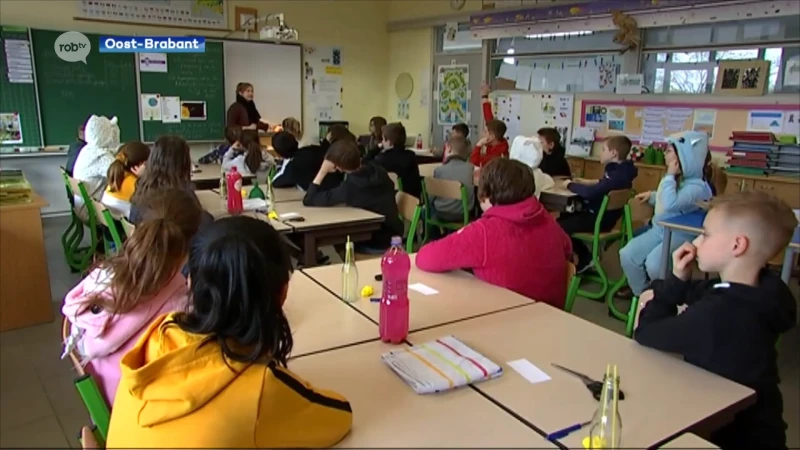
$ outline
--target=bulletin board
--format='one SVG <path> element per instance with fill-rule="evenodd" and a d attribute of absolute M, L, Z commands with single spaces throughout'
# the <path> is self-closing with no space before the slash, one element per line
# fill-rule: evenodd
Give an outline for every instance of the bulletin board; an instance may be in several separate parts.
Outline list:
<path fill-rule="evenodd" d="M 594 128 L 598 140 L 614 135 L 625 134 L 633 141 L 642 144 L 665 142 L 665 137 L 686 130 L 707 131 L 710 136 L 710 146 L 712 150 L 725 151 L 731 146 L 730 138 L 733 131 L 760 131 L 771 132 L 777 135 L 786 134 L 800 136 L 800 107 L 796 104 L 712 103 L 708 102 L 686 103 L 652 102 L 621 100 L 596 100 L 586 99 L 581 102 L 580 126 Z"/>
<path fill-rule="evenodd" d="M 566 147 L 570 141 L 572 128 L 574 101 L 574 95 L 561 93 L 542 94 L 534 93 L 493 93 L 491 99 L 495 117 L 505 123 L 507 127 L 506 137 L 511 140 L 520 135 L 525 136 L 536 136 L 538 129 L 545 127 L 552 127 L 559 131 L 562 139 L 562 144 Z"/>

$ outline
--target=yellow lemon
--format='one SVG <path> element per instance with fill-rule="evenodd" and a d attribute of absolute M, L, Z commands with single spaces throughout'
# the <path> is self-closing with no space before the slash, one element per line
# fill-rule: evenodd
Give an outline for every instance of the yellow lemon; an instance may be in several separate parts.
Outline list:
<path fill-rule="evenodd" d="M 374 292 L 374 291 L 373 287 L 369 285 L 365 285 L 361 290 L 361 296 L 367 298 L 365 297 L 370 297 Z"/>
<path fill-rule="evenodd" d="M 268 213 L 268 218 L 274 220 L 279 220 L 279 216 L 276 211 L 272 211 Z"/>
<path fill-rule="evenodd" d="M 606 448 L 606 441 L 598 436 L 595 436 L 590 439 L 590 437 L 585 437 L 582 442 L 583 447 L 586 449 L 602 449 Z"/>

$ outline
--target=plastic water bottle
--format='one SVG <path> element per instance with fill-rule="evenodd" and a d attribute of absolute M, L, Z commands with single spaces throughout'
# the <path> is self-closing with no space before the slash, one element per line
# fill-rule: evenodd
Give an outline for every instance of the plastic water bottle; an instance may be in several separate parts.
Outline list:
<path fill-rule="evenodd" d="M 220 185 L 219 187 L 220 191 L 220 195 L 223 200 L 227 200 L 227 183 L 225 171 L 221 169 L 220 178 Z"/>
<path fill-rule="evenodd" d="M 416 139 L 415 144 L 416 149 L 420 149 L 420 151 L 423 147 L 423 141 L 421 133 L 420 135 L 419 133 Z"/>
<path fill-rule="evenodd" d="M 409 323 L 408 279 L 411 265 L 409 256 L 402 247 L 402 237 L 394 236 L 391 241 L 391 247 L 384 255 L 381 262 L 382 282 L 382 293 L 380 305 L 379 326 L 379 334 L 382 341 L 397 344 L 401 343 L 408 335 Z"/>
<path fill-rule="evenodd" d="M 232 167 L 228 173 L 226 178 L 227 192 L 227 207 L 228 213 L 233 215 L 240 214 L 243 210 L 243 203 L 241 195 L 236 195 L 241 191 L 242 185 L 242 176 L 235 167 Z"/>

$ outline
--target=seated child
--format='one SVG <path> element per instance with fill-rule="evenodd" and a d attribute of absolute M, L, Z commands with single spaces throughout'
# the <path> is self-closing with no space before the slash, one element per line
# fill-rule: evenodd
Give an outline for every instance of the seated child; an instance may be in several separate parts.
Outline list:
<path fill-rule="evenodd" d="M 468 138 L 470 130 L 467 124 L 463 123 L 458 123 L 452 127 L 448 138 L 461 137 L 465 139 L 467 143 L 468 148 L 472 149 L 472 145 L 470 140 Z M 449 148 L 449 144 L 446 142 L 442 149 L 432 149 L 432 152 L 435 157 L 441 157 L 443 163 L 447 160 L 447 152 Z"/>
<path fill-rule="evenodd" d="M 517 136 L 513 141 L 510 151 L 509 159 L 516 160 L 530 167 L 533 172 L 534 177 L 535 189 L 534 195 L 538 200 L 542 191 L 549 189 L 555 186 L 554 180 L 548 175 L 542 172 L 539 167 L 543 157 L 543 153 L 541 141 L 538 137 L 533 137 Z"/>
<path fill-rule="evenodd" d="M 567 234 L 571 236 L 576 233 L 593 233 L 596 219 L 605 196 L 612 191 L 617 190 L 630 189 L 638 171 L 633 162 L 627 159 L 632 143 L 626 136 L 613 136 L 606 139 L 600 154 L 600 161 L 604 166 L 603 178 L 599 180 L 569 180 L 564 183 L 565 187 L 582 198 L 584 202 L 584 209 L 580 212 L 569 214 L 565 213 L 559 217 L 558 222 Z M 591 252 L 581 240 L 572 239 L 573 249 L 578 259 L 577 268 L 579 272 L 588 268 L 591 261 Z M 600 225 L 600 232 L 610 232 L 622 215 L 623 209 L 606 212 Z"/>
<path fill-rule="evenodd" d="M 225 126 L 225 136 L 226 142 L 220 145 L 209 153 L 201 157 L 198 161 L 201 164 L 221 164 L 225 155 L 231 147 L 240 140 L 242 129 L 238 126 Z"/>
<path fill-rule="evenodd" d="M 535 189 L 532 170 L 521 162 L 498 157 L 481 170 L 478 195 L 481 207 L 484 211 L 483 216 L 460 230 L 440 240 L 429 243 L 420 249 L 416 258 L 417 267 L 428 272 L 443 272 L 459 269 L 472 269 L 476 277 L 489 283 L 509 289 L 534 300 L 544 302 L 558 308 L 563 308 L 566 294 L 566 265 L 572 254 L 571 244 L 568 237 L 533 195 Z"/>
<path fill-rule="evenodd" d="M 244 176 L 254 176 L 261 172 L 267 172 L 269 168 L 275 165 L 274 158 L 268 153 L 262 151 L 257 131 L 253 130 L 242 130 L 240 140 L 232 145 L 223 157 L 222 168 L 225 172 L 230 171 L 232 167 L 236 167 L 237 171 Z"/>
<path fill-rule="evenodd" d="M 106 178 L 109 166 L 113 163 L 120 144 L 120 132 L 116 117 L 109 119 L 105 117 L 92 115 L 85 125 L 85 136 L 87 143 L 80 151 L 75 162 L 73 178 L 83 182 L 90 196 L 98 200 L 102 198 L 102 194 L 105 190 L 107 182 Z M 76 205 L 80 207 L 84 204 L 81 198 L 76 198 Z"/>
<path fill-rule="evenodd" d="M 620 264 L 626 276 L 632 295 L 638 296 L 648 287 L 648 279 L 655 280 L 658 276 L 664 229 L 657 223 L 665 219 L 695 211 L 700 208 L 696 203 L 711 199 L 711 192 L 707 183 L 702 179 L 704 162 L 708 151 L 708 136 L 705 132 L 688 131 L 668 137 L 669 145 L 665 151 L 665 158 L 667 165 L 667 172 L 661 181 L 656 192 L 645 192 L 637 195 L 636 200 L 646 202 L 655 207 L 655 213 L 649 229 L 626 244 L 620 251 Z M 687 233 L 672 232 L 670 252 L 692 238 Z"/>
<path fill-rule="evenodd" d="M 315 388 L 286 368 L 293 343 L 292 331 L 283 309 L 288 291 L 292 266 L 288 252 L 279 234 L 265 221 L 244 216 L 222 218 L 200 235 L 189 256 L 190 306 L 187 310 L 160 316 L 145 329 L 136 346 L 121 359 L 122 377 L 109 428 L 107 448 L 331 448 L 347 435 L 352 425 L 352 409 L 346 399 L 336 393 Z"/>
<path fill-rule="evenodd" d="M 419 169 L 416 159 L 416 154 L 412 151 L 407 149 L 405 144 L 407 136 L 405 128 L 400 122 L 388 124 L 383 131 L 384 142 L 381 151 L 373 151 L 366 154 L 364 158 L 364 162 L 374 161 L 374 163 L 381 166 L 388 172 L 396 173 L 402 183 L 403 191 L 408 194 L 420 199 L 422 190 Z"/>
<path fill-rule="evenodd" d="M 325 150 L 319 145 L 311 145 L 298 148 L 298 143 L 295 136 L 283 130 L 272 137 L 272 145 L 276 152 L 283 160 L 281 165 L 272 181 L 273 186 L 277 188 L 296 187 L 306 191 L 321 167 L 325 157 Z M 343 177 L 341 173 L 332 173 L 327 175 L 320 186 L 322 190 L 330 189 L 341 184 Z"/>
<path fill-rule="evenodd" d="M 507 129 L 506 125 L 502 121 L 494 119 L 491 103 L 489 99 L 490 87 L 484 82 L 481 87 L 482 101 L 482 109 L 486 130 L 483 136 L 476 145 L 470 158 L 470 162 L 479 169 L 493 159 L 500 157 L 508 157 L 509 153 L 509 144 L 505 137 Z"/>
<path fill-rule="evenodd" d="M 366 150 L 368 152 L 379 152 L 382 150 L 384 141 L 383 130 L 387 123 L 386 119 L 380 116 L 377 116 L 370 119 L 369 126 L 370 138 Z"/>
<path fill-rule="evenodd" d="M 356 246 L 360 252 L 369 252 L 385 250 L 389 247 L 392 236 L 403 236 L 404 225 L 400 219 L 395 197 L 394 184 L 382 166 L 369 163 L 362 165 L 360 152 L 354 140 L 342 139 L 333 144 L 327 153 L 318 173 L 309 187 L 303 200 L 304 206 L 317 206 L 321 207 L 343 205 L 365 209 L 384 216 L 385 220 L 378 231 L 374 233 L 372 239 L 365 244 Z M 320 187 L 325 178 L 335 171 L 343 172 L 346 176 L 340 185 L 332 189 L 323 191 Z"/>
<path fill-rule="evenodd" d="M 75 177 L 73 175 L 75 163 L 80 152 L 86 144 L 85 137 L 85 122 L 78 127 L 76 141 L 71 144 L 70 145 L 67 152 L 67 160 L 65 166 L 65 170 L 70 177 Z"/>
<path fill-rule="evenodd" d="M 473 180 L 474 166 L 467 161 L 471 150 L 466 139 L 460 136 L 452 135 L 448 142 L 448 148 L 445 158 L 445 163 L 434 170 L 433 178 L 456 181 L 465 187 L 467 192 L 467 212 L 473 211 L 474 205 L 474 185 Z M 464 208 L 461 200 L 432 197 L 433 207 L 437 220 L 451 222 L 462 222 L 464 218 Z"/>
<path fill-rule="evenodd" d="M 108 185 L 101 201 L 105 206 L 127 218 L 130 212 L 130 200 L 133 195 L 138 177 L 143 173 L 146 162 L 150 154 L 150 147 L 139 141 L 132 141 L 123 145 L 108 170 Z"/>
<path fill-rule="evenodd" d="M 65 344 L 64 358 L 73 348 L 80 355 L 88 373 L 92 374 L 109 406 L 114 400 L 120 377 L 120 358 L 133 347 L 144 328 L 156 317 L 164 313 L 181 310 L 186 307 L 187 297 L 186 281 L 180 271 L 188 254 L 190 240 L 198 230 L 202 211 L 198 201 L 183 190 L 168 190 L 143 199 L 142 208 L 144 215 L 143 220 L 127 240 L 119 254 L 103 262 L 66 295 L 61 313 L 72 323 L 71 333 Z"/>
<path fill-rule="evenodd" d="M 796 326 L 797 305 L 788 287 L 777 275 L 765 267 L 768 261 L 788 245 L 799 224 L 793 212 L 783 201 L 767 193 L 750 190 L 724 196 L 714 200 L 703 224 L 703 233 L 691 243 L 686 242 L 673 253 L 673 272 L 667 279 L 653 282 L 653 298 L 642 308 L 634 338 L 641 344 L 663 351 L 682 355 L 685 361 L 757 391 L 755 404 L 736 414 L 733 421 L 714 432 L 709 440 L 722 449 L 786 449 L 786 425 L 782 418 L 783 402 L 779 386 L 776 344 L 779 336 Z M 691 281 L 691 275 L 694 260 L 702 271 L 719 273 L 721 278 L 709 281 Z M 678 305 L 687 305 L 687 309 L 678 315 Z"/>
<path fill-rule="evenodd" d="M 345 126 L 341 124 L 335 124 L 330 126 L 327 133 L 325 137 L 320 144 L 323 149 L 327 151 L 330 146 L 334 143 L 340 140 L 345 139 L 351 140 L 356 143 L 357 139 L 356 136 Z"/>
<path fill-rule="evenodd" d="M 537 133 L 543 144 L 544 155 L 540 168 L 544 173 L 554 177 L 560 176 L 563 177 L 571 177 L 571 170 L 565 156 L 567 152 L 561 142 L 561 135 L 556 129 L 547 127 L 539 129 Z"/>

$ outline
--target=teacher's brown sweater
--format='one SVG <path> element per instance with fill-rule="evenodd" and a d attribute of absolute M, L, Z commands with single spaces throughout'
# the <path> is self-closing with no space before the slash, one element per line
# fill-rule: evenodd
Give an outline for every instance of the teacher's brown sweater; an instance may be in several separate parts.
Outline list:
<path fill-rule="evenodd" d="M 234 126 L 245 127 L 251 125 L 245 106 L 235 101 L 229 108 L 227 112 L 226 125 L 229 126 Z M 265 131 L 269 131 L 269 125 L 259 121 L 256 124 L 257 128 Z"/>

